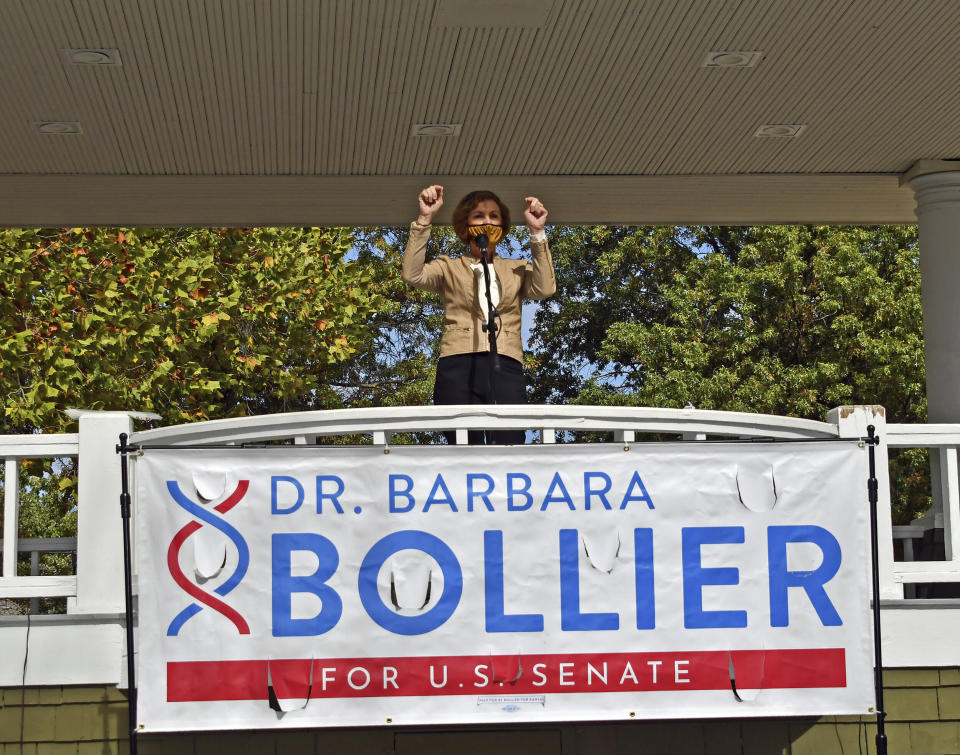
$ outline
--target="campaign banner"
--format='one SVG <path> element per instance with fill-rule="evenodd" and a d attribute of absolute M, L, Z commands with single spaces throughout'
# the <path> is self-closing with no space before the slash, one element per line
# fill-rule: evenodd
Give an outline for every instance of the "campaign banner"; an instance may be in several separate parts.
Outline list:
<path fill-rule="evenodd" d="M 873 703 L 867 450 L 854 442 L 604 444 L 505 447 L 427 446 L 146 449 L 135 462 L 138 588 L 138 719 L 142 731 L 815 715 L 868 713 Z"/>

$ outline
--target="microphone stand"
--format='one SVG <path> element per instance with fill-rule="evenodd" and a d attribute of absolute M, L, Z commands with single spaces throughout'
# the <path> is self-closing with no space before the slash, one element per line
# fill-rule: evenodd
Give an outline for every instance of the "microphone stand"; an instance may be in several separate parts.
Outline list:
<path fill-rule="evenodd" d="M 491 294 L 491 275 L 488 260 L 488 237 L 482 233 L 475 238 L 481 253 L 481 261 L 484 277 L 488 319 L 482 326 L 488 337 L 490 350 L 489 377 L 491 403 L 496 405 L 496 381 L 500 371 L 499 357 L 497 347 L 497 327 L 495 319 L 499 314 L 493 305 Z"/>

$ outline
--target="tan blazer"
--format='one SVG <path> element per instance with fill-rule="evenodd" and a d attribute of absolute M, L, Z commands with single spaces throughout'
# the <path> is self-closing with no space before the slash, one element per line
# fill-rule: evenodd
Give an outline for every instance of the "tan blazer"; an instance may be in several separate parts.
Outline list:
<path fill-rule="evenodd" d="M 443 255 L 425 265 L 425 255 L 431 229 L 413 221 L 403 260 L 402 279 L 416 288 L 440 294 L 445 311 L 444 328 L 440 349 L 440 356 L 489 351 L 488 335 L 481 329 L 484 319 L 477 295 L 477 286 L 469 255 L 453 258 Z M 532 261 L 505 259 L 497 255 L 493 257 L 493 266 L 500 288 L 500 302 L 497 307 L 501 316 L 497 342 L 498 352 L 522 362 L 521 307 L 523 300 L 540 300 L 553 294 L 557 288 L 549 245 L 545 241 L 531 242 Z"/>

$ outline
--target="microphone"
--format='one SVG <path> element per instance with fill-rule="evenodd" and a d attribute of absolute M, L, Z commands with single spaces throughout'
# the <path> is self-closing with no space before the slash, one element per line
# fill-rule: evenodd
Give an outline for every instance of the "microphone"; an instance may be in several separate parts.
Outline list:
<path fill-rule="evenodd" d="M 480 234 L 475 237 L 476 244 L 480 248 L 482 258 L 485 262 L 487 258 L 487 253 L 489 241 L 487 234 Z"/>

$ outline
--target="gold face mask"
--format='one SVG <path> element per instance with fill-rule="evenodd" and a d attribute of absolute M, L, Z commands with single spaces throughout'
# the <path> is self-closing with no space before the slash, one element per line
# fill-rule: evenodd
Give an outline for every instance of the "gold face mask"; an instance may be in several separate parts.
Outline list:
<path fill-rule="evenodd" d="M 495 246 L 501 239 L 503 234 L 503 230 L 500 226 L 489 224 L 468 226 L 467 231 L 469 238 L 475 238 L 482 234 L 487 235 L 490 245 Z"/>

